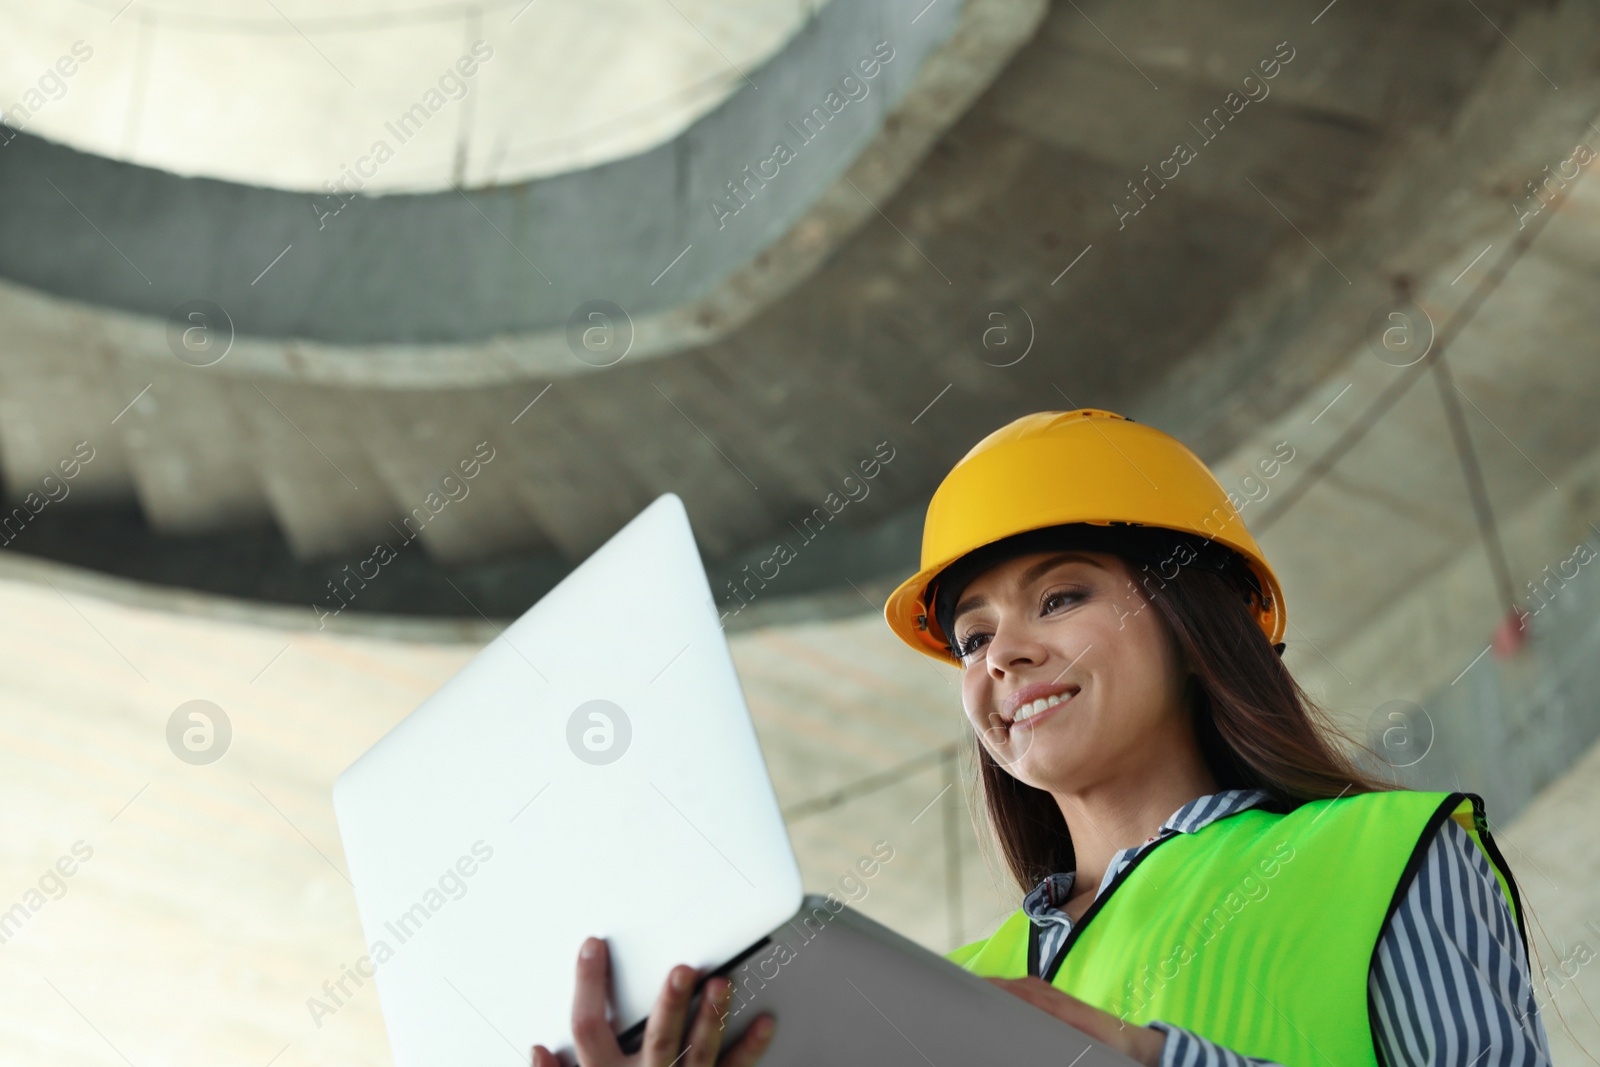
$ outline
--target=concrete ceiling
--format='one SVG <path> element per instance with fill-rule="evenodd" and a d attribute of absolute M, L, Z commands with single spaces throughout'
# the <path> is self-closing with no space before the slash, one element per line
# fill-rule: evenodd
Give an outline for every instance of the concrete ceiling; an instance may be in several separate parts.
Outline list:
<path fill-rule="evenodd" d="M 676 240 L 641 255 L 620 241 L 586 260 L 578 243 L 553 259 L 542 242 L 564 219 L 518 217 L 514 199 L 485 193 L 429 220 L 394 197 L 363 202 L 375 212 L 342 252 L 271 239 L 235 214 L 228 244 L 186 257 L 181 212 L 142 217 L 138 200 L 106 194 L 82 214 L 41 179 L 111 165 L 20 138 L 6 149 L 0 175 L 18 211 L 0 248 L 9 343 L 0 452 L 13 495 L 79 438 L 103 444 L 81 500 L 134 502 L 157 533 L 195 535 L 272 523 L 299 557 L 347 563 L 370 550 L 476 442 L 492 439 L 506 458 L 473 496 L 429 525 L 421 540 L 433 560 L 459 567 L 501 559 L 542 560 L 546 575 L 583 557 L 660 491 L 681 493 L 713 566 L 763 557 L 884 441 L 897 451 L 865 503 L 841 515 L 834 534 L 807 548 L 808 576 L 779 590 L 805 592 L 900 569 L 914 550 L 916 513 L 947 466 L 989 428 L 1028 409 L 1096 404 L 1148 417 L 1218 458 L 1244 437 L 1257 404 L 1291 404 L 1358 338 L 1366 318 L 1338 326 L 1321 356 L 1287 359 L 1288 339 L 1313 325 L 1334 286 L 1379 302 L 1389 283 L 1371 270 L 1339 271 L 1306 248 L 1340 240 L 1399 246 L 1424 218 L 1395 210 L 1378 232 L 1350 231 L 1424 140 L 1445 138 L 1505 45 L 1497 27 L 1518 5 L 1404 4 L 1379 27 L 1335 9 L 1314 21 L 1271 4 L 1239 2 L 1201 18 L 1186 6 L 1056 5 L 997 77 L 972 74 L 1017 46 L 975 30 L 977 2 L 928 38 L 916 80 L 833 184 L 769 216 L 756 198 L 725 229 L 766 227 L 750 254 L 671 262 Z M 703 332 L 661 330 L 651 360 L 519 359 L 516 337 L 565 338 L 565 320 L 593 291 L 542 283 L 526 263 L 543 260 L 565 286 L 571 273 L 630 271 L 641 319 L 697 313 Z M 166 300 L 224 289 L 245 322 L 237 344 L 260 355 L 198 368 L 172 358 L 157 311 Z M 815 53 L 833 60 L 871 49 L 864 24 Z M 821 88 L 790 78 L 777 109 L 808 107 Z M 1195 154 L 1165 185 L 1154 174 L 1182 140 Z M 741 166 L 768 137 L 716 141 Z M 940 125 L 936 105 L 956 87 L 973 103 Z M 749 283 L 769 257 L 786 262 L 781 284 Z M 1013 348 L 985 348 L 996 312 L 1004 317 Z M 233 193 L 194 188 L 213 220 Z M 909 34 L 925 32 L 909 7 L 883 16 Z M 735 310 L 718 319 L 705 305 L 736 289 Z M 143 259 L 160 267 L 147 287 L 129 266 Z M 1018 27 L 1032 31 L 1022 9 L 991 3 Z M 456 347 L 415 343 L 444 328 Z"/>
<path fill-rule="evenodd" d="M 358 180 L 368 192 L 420 191 L 514 183 L 627 157 L 669 140 L 746 84 L 743 77 L 781 49 L 820 5 L 809 0 L 760 0 L 733 5 L 716 0 L 576 2 L 572 0 L 493 0 L 487 3 L 374 0 L 334 5 L 287 1 L 268 6 L 243 0 L 90 0 L 44 5 L 13 1 L 0 6 L 8 31 L 0 46 L 0 94 L 10 124 L 80 151 L 178 174 L 314 193 L 339 180 L 381 139 L 389 142 L 395 156 Z M 410 126 L 401 120 L 421 102 Z"/>

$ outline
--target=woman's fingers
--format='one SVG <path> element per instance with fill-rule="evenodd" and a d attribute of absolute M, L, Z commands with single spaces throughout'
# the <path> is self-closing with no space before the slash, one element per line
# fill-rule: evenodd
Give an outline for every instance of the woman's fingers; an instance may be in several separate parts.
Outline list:
<path fill-rule="evenodd" d="M 732 981 L 719 975 L 707 981 L 700 1006 L 689 1032 L 684 1067 L 714 1067 L 722 1044 L 724 1027 L 731 1000 Z"/>
<path fill-rule="evenodd" d="M 764 1014 L 749 1022 L 740 1038 L 719 1057 L 719 1053 L 729 1034 L 732 984 L 728 979 L 719 977 L 707 983 L 706 995 L 690 1035 L 691 1044 L 686 1057 L 689 1067 L 753 1067 L 767 1050 L 775 1033 L 775 1021 L 770 1014 Z"/>
<path fill-rule="evenodd" d="M 1129 1023 L 1124 1019 L 1078 999 L 1035 976 L 1016 979 L 988 977 L 988 981 L 1053 1015 L 1079 1030 L 1142 1063 L 1155 1064 L 1160 1063 L 1165 1037 L 1163 1033 Z"/>
<path fill-rule="evenodd" d="M 581 947 L 577 963 L 577 981 L 571 1017 L 571 1028 L 577 1058 L 583 1067 L 617 1067 L 623 1060 L 622 1053 L 606 1014 L 607 1002 L 608 952 L 604 940 L 591 937 Z"/>
<path fill-rule="evenodd" d="M 737 1042 L 730 1048 L 718 1063 L 718 1067 L 753 1067 L 770 1046 L 775 1034 L 776 1022 L 770 1014 L 763 1014 L 755 1019 L 748 1027 Z"/>
<path fill-rule="evenodd" d="M 670 971 L 654 1009 L 648 1017 L 641 1045 L 642 1067 L 668 1067 L 678 1061 L 687 1007 L 697 975 L 696 970 L 684 965 L 677 965 Z"/>
<path fill-rule="evenodd" d="M 684 1048 L 684 1034 L 688 1007 L 698 971 L 683 964 L 672 968 L 646 1024 L 640 1052 L 625 1059 L 607 1016 L 609 957 L 604 941 L 590 937 L 580 950 L 572 1015 L 572 1031 L 577 1060 L 584 1067 L 719 1067 L 718 1054 L 722 1047 L 732 995 L 732 982 L 721 975 L 708 981 Z M 753 1067 L 765 1052 L 776 1029 L 770 1014 L 757 1019 L 720 1061 L 720 1067 Z M 543 1046 L 534 1046 L 531 1067 L 560 1067 L 557 1057 Z"/>

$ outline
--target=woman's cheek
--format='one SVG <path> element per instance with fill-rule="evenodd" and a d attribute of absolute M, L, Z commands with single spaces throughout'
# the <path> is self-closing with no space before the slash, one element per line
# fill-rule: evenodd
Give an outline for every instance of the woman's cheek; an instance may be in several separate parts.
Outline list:
<path fill-rule="evenodd" d="M 982 706 L 979 700 L 979 694 L 976 687 L 969 684 L 964 684 L 962 694 L 963 710 L 969 721 L 976 727 L 981 728 L 982 724 L 973 710 Z"/>

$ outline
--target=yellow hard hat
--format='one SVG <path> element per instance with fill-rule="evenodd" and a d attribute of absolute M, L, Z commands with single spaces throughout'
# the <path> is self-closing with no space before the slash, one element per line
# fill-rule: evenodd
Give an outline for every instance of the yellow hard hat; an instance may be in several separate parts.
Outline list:
<path fill-rule="evenodd" d="M 1250 609 L 1272 644 L 1279 644 L 1287 623 L 1281 585 L 1220 482 L 1197 456 L 1174 437 L 1110 411 L 1088 408 L 1065 412 L 1045 411 L 1022 417 L 987 435 L 954 466 L 935 492 L 926 513 L 919 571 L 895 588 L 884 608 L 889 627 L 913 649 L 959 667 L 937 622 L 929 595 L 930 585 L 949 566 L 976 549 L 1028 531 L 1069 524 L 1158 528 L 1214 542 L 1240 555 L 1259 589 Z"/>

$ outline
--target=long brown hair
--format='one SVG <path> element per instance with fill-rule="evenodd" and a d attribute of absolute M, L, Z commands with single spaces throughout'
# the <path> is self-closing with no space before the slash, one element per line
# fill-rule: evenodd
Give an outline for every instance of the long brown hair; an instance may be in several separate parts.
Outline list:
<path fill-rule="evenodd" d="M 1300 687 L 1248 609 L 1239 584 L 1221 573 L 1184 566 L 1170 579 L 1144 582 L 1145 591 L 1194 673 L 1189 693 L 1192 723 L 1202 756 L 1220 789 L 1261 788 L 1286 810 L 1312 800 L 1399 788 L 1397 784 L 1367 775 L 1339 744 L 1350 741 Z M 1051 873 L 1076 870 L 1075 850 L 1065 821 L 1052 794 L 1018 780 L 975 740 L 982 797 L 995 838 L 1010 872 L 1025 893 Z"/>

